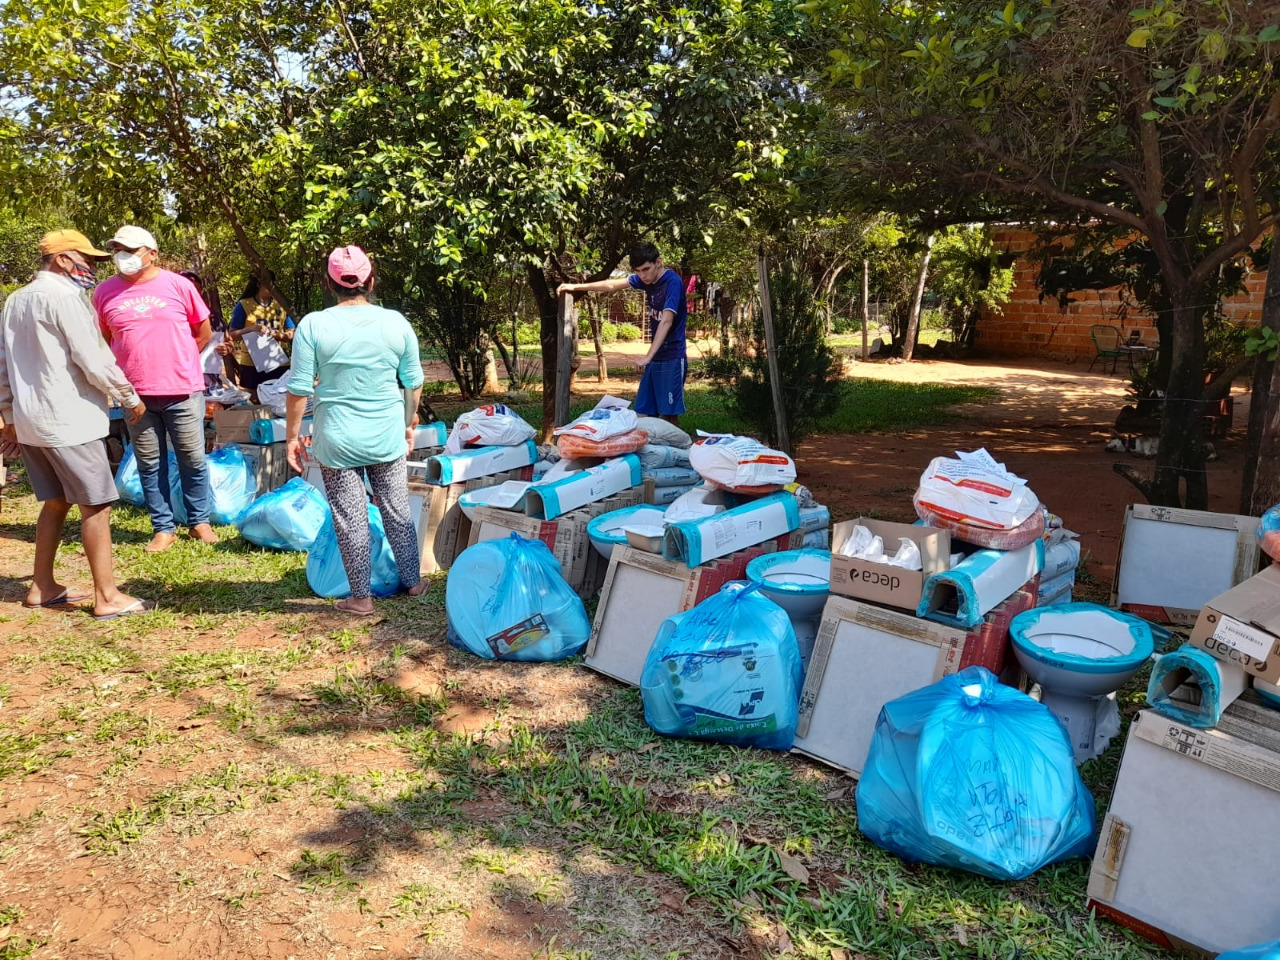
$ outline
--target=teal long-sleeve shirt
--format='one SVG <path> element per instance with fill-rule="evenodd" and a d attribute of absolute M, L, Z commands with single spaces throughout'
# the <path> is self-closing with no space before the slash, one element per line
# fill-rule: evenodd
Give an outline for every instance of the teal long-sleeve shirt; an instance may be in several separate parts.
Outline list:
<path fill-rule="evenodd" d="M 333 307 L 306 315 L 296 329 L 288 391 L 295 396 L 315 396 L 311 456 L 325 467 L 352 468 L 393 461 L 406 454 L 404 401 L 401 388 L 417 388 L 424 380 L 416 334 L 401 313 L 371 304 Z"/>

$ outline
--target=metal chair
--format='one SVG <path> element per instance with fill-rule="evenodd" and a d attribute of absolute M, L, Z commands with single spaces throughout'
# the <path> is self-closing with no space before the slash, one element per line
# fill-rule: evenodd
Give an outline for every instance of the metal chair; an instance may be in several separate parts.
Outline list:
<path fill-rule="evenodd" d="M 1101 324 L 1090 325 L 1090 335 L 1095 347 L 1096 352 L 1089 368 L 1090 373 L 1094 365 L 1099 359 L 1112 361 L 1112 374 L 1116 374 L 1116 367 L 1119 359 L 1126 354 L 1120 349 L 1123 341 L 1122 331 L 1117 326 Z"/>

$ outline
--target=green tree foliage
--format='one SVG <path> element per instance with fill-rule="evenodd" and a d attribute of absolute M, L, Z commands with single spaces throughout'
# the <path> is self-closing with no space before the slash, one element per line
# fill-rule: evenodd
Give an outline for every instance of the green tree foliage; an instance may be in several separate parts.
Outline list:
<path fill-rule="evenodd" d="M 1206 287 L 1219 269 L 1244 252 L 1277 217 L 1280 86 L 1274 72 L 1280 36 L 1274 5 L 1227 1 L 1152 0 L 1141 6 L 1118 5 L 1108 0 L 1013 0 L 1001 7 L 986 0 L 915 3 L 859 0 L 814 0 L 803 5 L 832 30 L 831 88 L 827 93 L 844 165 L 854 181 L 898 208 L 960 222 L 1000 217 L 1111 224 L 1147 239 L 1171 303 L 1166 406 L 1155 478 L 1139 484 L 1154 503 L 1207 506 L 1201 435 Z"/>
<path fill-rule="evenodd" d="M 826 317 L 819 304 L 816 285 L 812 278 L 811 262 L 792 253 L 771 271 L 770 294 L 779 378 L 788 433 L 792 444 L 813 433 L 822 419 L 832 414 L 839 404 L 842 363 L 826 341 Z M 741 324 L 730 348 L 707 362 L 709 372 L 727 398 L 730 410 L 774 444 L 778 442 L 774 405 L 764 327 L 758 310 L 751 321 Z"/>
<path fill-rule="evenodd" d="M 789 2 L 769 0 L 724 4 L 708 0 L 676 7 L 650 0 L 600 5 L 564 0 L 411 1 L 365 0 L 348 9 L 347 33 L 334 36 L 314 63 L 315 110 L 305 123 L 308 210 L 296 228 L 301 239 L 348 237 L 365 241 L 403 280 L 405 297 L 416 297 L 427 277 L 448 276 L 478 289 L 488 261 L 502 255 L 523 266 L 541 317 L 544 377 L 555 378 L 556 285 L 563 281 L 610 275 L 633 242 L 666 225 L 730 216 L 787 157 L 785 134 L 799 97 L 787 42 L 800 22 Z"/>
<path fill-rule="evenodd" d="M 930 290 L 938 296 L 955 344 L 962 347 L 972 347 L 977 321 L 983 311 L 999 313 L 1010 298 L 1014 283 L 1013 268 L 999 265 L 999 256 L 993 245 L 989 228 L 978 225 L 962 225 L 949 228 L 941 234 L 935 247 Z"/>

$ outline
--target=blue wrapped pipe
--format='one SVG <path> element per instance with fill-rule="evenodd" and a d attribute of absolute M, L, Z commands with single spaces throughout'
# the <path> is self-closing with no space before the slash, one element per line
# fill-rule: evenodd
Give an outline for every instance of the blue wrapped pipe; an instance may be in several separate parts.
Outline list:
<path fill-rule="evenodd" d="M 1242 668 L 1217 659 L 1204 650 L 1185 645 L 1160 657 L 1152 671 L 1147 690 L 1147 703 L 1160 715 L 1198 729 L 1210 729 L 1217 725 L 1224 711 L 1246 689 L 1247 681 Z"/>

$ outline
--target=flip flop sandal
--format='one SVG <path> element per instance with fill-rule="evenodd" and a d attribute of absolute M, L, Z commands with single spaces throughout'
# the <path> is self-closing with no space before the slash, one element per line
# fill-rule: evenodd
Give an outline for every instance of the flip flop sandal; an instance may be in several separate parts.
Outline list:
<path fill-rule="evenodd" d="M 352 609 L 343 605 L 347 601 L 343 600 L 335 601 L 334 609 L 349 616 L 363 617 L 372 616 L 375 610 L 364 611 Z"/>
<path fill-rule="evenodd" d="M 28 604 L 24 602 L 22 606 L 28 609 L 48 608 L 58 606 L 82 602 L 93 598 L 88 595 L 81 595 L 69 596 L 66 588 L 60 595 L 38 604 Z"/>
<path fill-rule="evenodd" d="M 98 615 L 94 614 L 93 619 L 100 621 L 104 621 L 137 614 L 148 612 L 156 609 L 156 604 L 152 601 L 138 599 L 133 603 L 119 611 L 110 614 Z"/>

